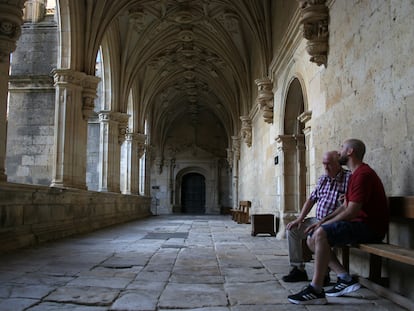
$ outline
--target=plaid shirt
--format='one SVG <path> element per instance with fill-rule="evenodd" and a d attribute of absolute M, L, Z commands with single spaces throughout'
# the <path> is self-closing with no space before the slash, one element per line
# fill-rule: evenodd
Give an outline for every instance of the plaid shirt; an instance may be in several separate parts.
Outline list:
<path fill-rule="evenodd" d="M 347 170 L 342 169 L 333 179 L 327 175 L 323 175 L 319 178 L 318 183 L 316 187 L 311 194 L 310 198 L 313 202 L 317 202 L 316 216 L 319 220 L 323 218 L 327 215 L 333 212 L 337 207 L 341 206 L 340 196 L 346 192 L 351 172 Z"/>

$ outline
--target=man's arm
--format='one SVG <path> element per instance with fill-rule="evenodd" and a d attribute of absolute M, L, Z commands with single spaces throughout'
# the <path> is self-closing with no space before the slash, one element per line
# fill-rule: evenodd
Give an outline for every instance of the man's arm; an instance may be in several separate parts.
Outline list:
<path fill-rule="evenodd" d="M 301 224 L 305 218 L 309 213 L 315 203 L 316 202 L 309 198 L 305 202 L 300 213 L 300 214 L 297 219 L 291 222 L 286 225 L 286 229 L 289 230 L 293 227 L 298 226 L 299 228 Z"/>
<path fill-rule="evenodd" d="M 331 215 L 334 213 L 336 214 L 331 217 L 330 217 L 323 222 L 323 224 L 333 223 L 334 222 L 344 220 L 349 221 L 357 217 L 362 207 L 362 204 L 360 203 L 350 201 L 346 208 L 343 204 L 340 209 L 342 209 L 337 213 L 334 212 Z"/>
<path fill-rule="evenodd" d="M 358 214 L 363 204 L 354 202 L 349 202 L 347 206 L 344 204 L 318 222 L 312 225 L 306 229 L 305 233 L 308 233 L 314 231 L 323 224 L 327 224 L 343 220 L 349 220 L 347 221 L 354 219 Z"/>

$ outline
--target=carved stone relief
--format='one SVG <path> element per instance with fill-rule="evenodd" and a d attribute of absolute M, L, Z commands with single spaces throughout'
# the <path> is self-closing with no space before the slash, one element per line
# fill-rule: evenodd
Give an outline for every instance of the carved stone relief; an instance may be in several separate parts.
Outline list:
<path fill-rule="evenodd" d="M 241 136 L 243 140 L 247 145 L 249 147 L 251 147 L 252 143 L 252 125 L 250 117 L 246 116 L 241 116 L 240 118 L 242 122 L 241 131 Z"/>
<path fill-rule="evenodd" d="M 8 62 L 11 51 L 12 53 L 16 48 L 16 42 L 20 36 L 21 32 L 21 27 L 20 27 L 23 22 L 23 14 L 21 8 L 18 6 L 10 5 L 6 4 L 2 4 L 0 12 L 0 62 Z M 23 3 L 18 4 L 23 7 Z"/>
<path fill-rule="evenodd" d="M 83 91 L 82 95 L 83 99 L 83 105 L 82 109 L 83 117 L 84 120 L 87 120 L 94 115 L 94 109 L 95 105 L 94 101 L 97 96 L 97 86 L 100 81 L 100 78 L 93 76 L 87 76 L 83 81 Z"/>
<path fill-rule="evenodd" d="M 306 49 L 311 57 L 309 61 L 314 62 L 319 66 L 322 65 L 327 65 L 327 57 L 329 45 L 328 44 L 329 32 L 328 28 L 329 18 L 329 10 L 326 4 L 326 0 L 298 0 L 302 15 L 301 22 L 303 25 L 303 37 L 308 40 Z"/>
<path fill-rule="evenodd" d="M 273 123 L 273 99 L 274 95 L 272 89 L 272 83 L 270 79 L 266 77 L 258 79 L 256 79 L 255 82 L 258 87 L 258 93 L 256 101 L 260 106 L 260 107 L 263 111 L 263 115 L 265 123 Z"/>

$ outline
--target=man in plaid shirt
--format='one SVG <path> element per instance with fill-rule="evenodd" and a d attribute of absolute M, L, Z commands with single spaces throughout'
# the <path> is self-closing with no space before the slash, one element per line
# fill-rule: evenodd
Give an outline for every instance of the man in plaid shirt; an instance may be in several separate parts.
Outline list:
<path fill-rule="evenodd" d="M 302 244 L 302 240 L 306 239 L 307 234 L 305 232 L 308 227 L 322 219 L 327 215 L 331 213 L 337 208 L 342 205 L 343 200 L 348 184 L 351 172 L 342 168 L 339 162 L 339 155 L 337 151 L 329 151 L 324 154 L 323 159 L 323 163 L 326 174 L 322 175 L 319 179 L 316 187 L 304 204 L 300 213 L 297 219 L 287 224 L 286 228 L 287 232 L 290 265 L 293 267 L 289 274 L 281 278 L 286 282 L 293 282 L 308 281 L 308 276 L 306 272 L 303 257 Z M 315 203 L 317 204 L 316 217 L 305 217 L 308 215 Z M 325 284 L 329 285 L 329 274 L 325 278 Z"/>

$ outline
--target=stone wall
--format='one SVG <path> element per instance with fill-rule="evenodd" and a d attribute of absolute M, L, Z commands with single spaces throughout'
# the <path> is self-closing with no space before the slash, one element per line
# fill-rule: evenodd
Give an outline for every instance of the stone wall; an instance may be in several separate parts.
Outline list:
<path fill-rule="evenodd" d="M 87 191 L 71 189 L 65 189 L 7 183 L 0 183 L 0 252 L 8 251 L 23 247 L 33 246 L 44 242 L 77 234 L 89 232 L 105 227 L 150 216 L 150 198 L 139 196 Z"/>
<path fill-rule="evenodd" d="M 328 66 L 321 76 L 321 89 L 326 95 L 326 100 L 317 104 L 313 102 L 313 122 L 318 125 L 314 130 L 314 136 L 320 141 L 327 141 L 333 146 L 338 146 L 347 137 L 359 137 L 367 144 L 366 161 L 376 170 L 383 181 L 388 195 L 413 195 L 414 161 L 414 86 L 412 82 L 414 78 L 414 60 L 412 56 L 414 29 L 414 8 L 411 1 L 358 1 L 351 4 L 346 1 L 334 1 L 330 11 L 330 48 Z"/>
<path fill-rule="evenodd" d="M 283 170 L 284 161 L 282 152 L 274 143 L 275 138 L 284 134 L 287 92 L 293 79 L 299 79 L 303 93 L 305 112 L 311 112 L 306 125 L 306 164 L 307 196 L 313 188 L 317 179 L 324 171 L 321 161 L 323 153 L 328 150 L 338 150 L 345 139 L 353 137 L 362 139 L 367 145 L 365 161 L 375 169 L 383 181 L 387 195 L 414 195 L 414 107 L 414 59 L 411 55 L 414 48 L 414 7 L 411 1 L 353 1 L 337 0 L 327 2 L 329 6 L 329 49 L 327 66 L 319 66 L 309 61 L 310 57 L 306 50 L 306 41 L 298 27 L 294 27 L 296 14 L 289 14 L 292 24 L 281 30 L 279 24 L 288 25 L 285 21 L 275 21 L 273 37 L 279 39 L 270 70 L 274 95 L 273 103 L 274 117 L 273 124 L 269 125 L 255 117 L 252 123 L 253 140 L 251 149 L 242 145 L 240 167 L 240 198 L 252 201 L 253 208 L 259 213 L 271 212 L 283 216 L 286 210 L 282 197 L 295 191 L 296 185 L 287 183 L 286 174 L 290 173 Z M 388 262 L 384 271 L 390 277 L 390 288 L 407 297 L 414 298 L 414 267 Z M 412 224 L 392 223 L 389 237 L 393 243 L 412 248 L 414 230 Z M 368 273 L 367 258 L 354 251 L 351 261 L 351 270 L 365 277 Z M 275 156 L 279 158 L 279 165 L 271 165 Z M 285 216 L 282 220 L 280 230 L 284 231 Z M 297 213 L 302 206 L 296 206 Z"/>
<path fill-rule="evenodd" d="M 57 25 L 54 21 L 52 16 L 48 16 L 44 21 L 37 23 L 27 23 L 22 26 L 22 34 L 17 44 L 17 49 L 12 55 L 12 60 L 9 93 L 8 136 L 7 140 L 6 173 L 10 182 L 14 182 L 32 184 L 49 185 L 51 181 L 53 156 L 55 104 L 55 90 L 51 73 L 52 69 L 56 67 L 58 42 Z"/>
<path fill-rule="evenodd" d="M 414 137 L 414 78 L 412 50 L 414 49 L 414 7 L 411 1 L 355 1 L 351 3 L 344 1 L 334 1 L 330 10 L 330 49 L 327 67 L 321 78 L 321 88 L 326 94 L 326 100 L 313 109 L 314 123 L 319 125 L 315 128 L 314 136 L 333 145 L 339 145 L 342 140 L 349 137 L 361 138 L 367 145 L 366 160 L 377 172 L 383 181 L 387 195 L 414 195 Z M 389 271 L 390 287 L 395 291 L 409 297 L 414 298 L 414 267 L 389 261 L 385 272 Z M 390 242 L 408 247 L 413 247 L 414 225 L 399 223 L 391 225 Z M 355 265 L 352 267 L 366 277 L 368 271 L 361 265 Z"/>

